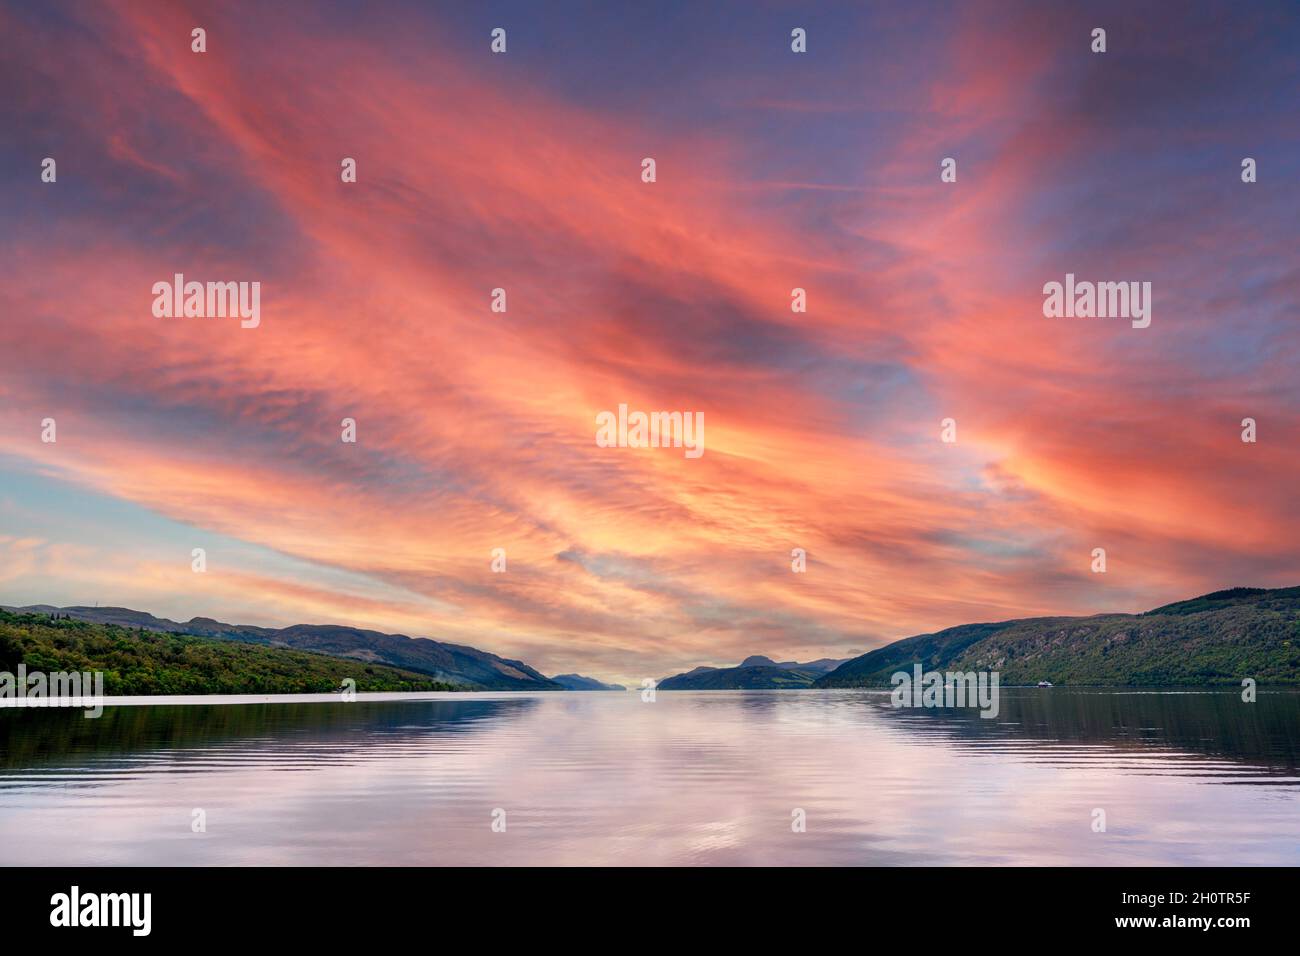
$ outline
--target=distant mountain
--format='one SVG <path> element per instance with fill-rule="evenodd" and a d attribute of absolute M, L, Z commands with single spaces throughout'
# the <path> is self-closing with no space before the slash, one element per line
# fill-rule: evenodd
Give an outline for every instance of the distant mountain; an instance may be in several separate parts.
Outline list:
<path fill-rule="evenodd" d="M 595 679 L 576 674 L 555 675 L 551 680 L 561 685 L 564 689 L 574 691 L 626 691 L 625 687 L 621 685 L 604 683 Z"/>
<path fill-rule="evenodd" d="M 817 679 L 815 687 L 889 686 L 890 674 L 920 663 L 925 670 L 998 671 L 1003 685 L 1032 684 L 1045 679 L 1057 685 L 1130 686 L 1187 686 L 1237 684 L 1247 676 L 1262 684 L 1300 684 L 1300 587 L 1282 589 L 1235 588 L 1168 605 L 1140 614 L 1104 614 L 1087 617 L 1050 617 L 964 625 L 900 640 L 851 660 Z"/>
<path fill-rule="evenodd" d="M 126 608 L 74 606 L 58 608 L 44 604 L 22 608 L 6 608 L 13 611 L 68 615 L 72 619 L 131 628 L 317 652 L 337 657 L 390 666 L 432 677 L 436 680 L 473 689 L 502 690 L 560 690 L 562 686 L 520 661 L 507 659 L 470 647 L 337 625 L 296 625 L 279 629 L 227 624 L 203 617 L 181 623 Z"/>
<path fill-rule="evenodd" d="M 688 672 L 663 679 L 657 685 L 657 689 L 668 690 L 772 689 L 809 688 L 819 676 L 839 665 L 841 661 L 824 659 L 807 664 L 800 664 L 796 662 L 778 663 L 765 656 L 755 655 L 746 658 L 739 666 L 730 668 L 698 667 Z"/>
<path fill-rule="evenodd" d="M 805 663 L 789 662 L 778 663 L 774 666 L 818 673 L 829 673 L 847 661 L 847 658 L 834 659 L 824 658 Z"/>

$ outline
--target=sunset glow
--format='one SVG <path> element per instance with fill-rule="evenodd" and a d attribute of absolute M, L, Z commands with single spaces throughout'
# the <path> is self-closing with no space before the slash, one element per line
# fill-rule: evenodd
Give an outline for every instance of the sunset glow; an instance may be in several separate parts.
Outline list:
<path fill-rule="evenodd" d="M 1149 7 L 1113 4 L 1105 70 L 1087 52 L 1090 18 L 1061 5 L 917 4 L 812 17 L 808 56 L 789 55 L 790 13 L 768 4 L 739 16 L 724 5 L 543 17 L 527 3 L 451 13 L 414 1 L 370 18 L 362 5 L 122 4 L 0 8 L 5 50 L 0 230 L 0 604 L 101 604 L 247 624 L 342 623 L 472 645 L 555 673 L 574 671 L 628 683 L 763 653 L 779 661 L 848 656 L 905 636 L 978 620 L 1146 609 L 1218 588 L 1300 584 L 1300 291 L 1296 23 L 1261 6 L 1250 24 L 1190 11 L 1177 31 L 1152 31 Z M 1152 323 L 1043 316 L 1043 285 L 1070 274 L 1152 282 Z M 260 325 L 242 329 L 238 318 L 154 317 L 152 286 L 179 273 L 199 281 L 260 281 Z M 597 416 L 620 407 L 703 413 L 707 449 L 598 447 Z M 510 28 L 509 54 L 493 57 L 486 38 L 500 20 Z M 202 23 L 209 52 L 191 54 L 189 32 Z M 42 158 L 57 158 L 57 184 L 39 180 Z M 1258 183 L 1240 181 L 1242 157 L 1258 161 Z M 940 182 L 942 158 L 957 157 L 957 182 Z M 339 181 L 342 158 L 356 158 L 357 183 Z M 207 549 L 208 573 L 191 572 L 193 547 Z M 1089 572 L 1095 547 L 1108 552 L 1107 574 Z M 791 573 L 793 548 L 807 550 L 807 573 Z M 357 442 L 340 442 L 342 419 L 356 420 Z M 509 571 L 492 573 L 492 549 L 505 549 Z M 1258 422 L 1258 442 L 1240 440 L 1245 417 Z M 956 420 L 957 442 L 939 440 L 943 419 Z M 656 182 L 641 181 L 642 158 L 656 159 Z M 508 311 L 491 311 L 494 288 L 507 290 Z M 807 312 L 790 310 L 794 288 L 806 289 Z M 57 420 L 57 442 L 41 441 L 44 419 Z"/>

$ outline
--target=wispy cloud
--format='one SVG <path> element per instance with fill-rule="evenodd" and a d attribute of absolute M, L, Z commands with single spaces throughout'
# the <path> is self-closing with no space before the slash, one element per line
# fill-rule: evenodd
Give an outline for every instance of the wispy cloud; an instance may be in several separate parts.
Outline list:
<path fill-rule="evenodd" d="M 485 39 L 461 23 L 431 52 L 437 24 L 412 4 L 381 32 L 332 7 L 120 6 L 5 10 L 7 208 L 0 260 L 0 451 L 9 457 L 0 485 L 26 512 L 30 533 L 5 537 L 7 601 L 45 601 L 80 581 L 110 602 L 264 623 L 328 618 L 475 643 L 554 670 L 589 670 L 627 679 L 764 652 L 783 659 L 830 655 L 953 623 L 1026 613 L 1135 609 L 1227 584 L 1294 584 L 1299 431 L 1294 110 L 1268 85 L 1296 71 L 1277 34 L 1215 29 L 1200 5 L 1176 15 L 1113 11 L 1114 56 L 1089 58 L 1079 17 L 1059 8 L 844 20 L 822 54 L 795 65 L 745 46 L 762 38 L 745 30 L 676 112 L 652 105 L 638 84 L 674 86 L 671 64 L 650 65 L 637 83 L 585 90 L 574 70 L 621 77 L 616 44 L 593 44 L 588 61 L 553 64 L 521 38 L 518 59 L 491 58 Z M 23 543 L 44 536 L 33 474 L 160 516 L 201 545 L 214 534 L 250 549 L 197 584 L 171 531 L 92 541 L 61 529 L 62 556 Z M 1154 280 L 1157 316 L 1150 330 L 1042 319 L 1041 283 L 1087 270 Z M 594 414 L 619 404 L 706 412 L 709 448 L 703 459 L 594 445 Z M 260 279 L 263 325 L 152 318 L 150 286 L 179 272 L 201 279 Z M 1236 180 L 1240 156 L 1258 154 L 1268 173 L 1250 187 Z M 851 55 L 851 36 L 892 38 L 865 63 Z M 1108 576 L 1089 574 L 1088 553 L 1101 545 L 1113 556 Z M 939 159 L 959 157 L 958 183 L 939 184 Z M 39 160 L 58 157 L 59 183 L 39 183 Z M 1262 441 L 1243 446 L 1238 422 L 1258 418 Z M 190 53 L 189 30 L 204 23 L 210 52 Z M 98 513 L 105 533 L 132 520 L 103 505 Z M 357 158 L 359 183 L 339 182 L 341 157 Z M 791 548 L 808 549 L 809 573 L 790 573 Z M 939 421 L 958 420 L 958 444 L 939 443 Z M 488 311 L 494 287 L 508 289 L 508 313 Z M 642 184 L 639 162 L 655 156 L 660 180 Z M 57 418 L 59 442 L 41 443 L 39 422 Z M 808 313 L 789 310 L 794 286 L 808 289 Z M 357 444 L 339 442 L 343 417 L 358 421 Z M 490 572 L 495 547 L 507 549 L 509 572 Z M 936 55 L 918 69 L 905 40 Z M 53 47 L 79 71 L 50 70 Z"/>

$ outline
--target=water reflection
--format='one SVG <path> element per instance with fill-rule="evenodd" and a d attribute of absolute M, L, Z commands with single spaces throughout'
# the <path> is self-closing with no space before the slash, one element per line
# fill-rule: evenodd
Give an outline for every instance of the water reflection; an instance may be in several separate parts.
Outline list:
<path fill-rule="evenodd" d="M 1236 693 L 1004 689 L 1000 717 L 982 720 L 977 711 L 892 709 L 885 693 L 840 691 L 663 693 L 650 705 L 634 694 L 451 695 L 422 700 L 108 707 L 100 720 L 84 720 L 79 711 L 0 710 L 0 840 L 5 862 L 85 864 L 374 863 L 418 864 L 743 863 L 1300 863 L 1300 815 L 1296 811 L 1300 694 L 1266 694 L 1246 705 Z M 506 833 L 491 832 L 491 813 L 499 807 L 507 813 Z M 1105 834 L 1090 829 L 1097 807 L 1108 814 Z M 207 832 L 190 829 L 195 807 L 207 814 Z M 790 828 L 794 810 L 807 813 L 807 833 Z"/>
<path fill-rule="evenodd" d="M 1111 748 L 1111 760 L 1134 748 L 1223 758 L 1241 764 L 1233 778 L 1254 779 L 1262 772 L 1274 777 L 1262 782 L 1295 784 L 1300 755 L 1300 694 L 1292 692 L 1269 693 L 1254 704 L 1245 704 L 1237 691 L 1195 690 L 1191 691 L 1011 688 L 1003 691 L 1001 712 L 997 720 L 982 719 L 975 710 L 889 709 L 891 717 L 903 722 L 909 733 L 1034 757 L 1027 748 L 1042 756 L 1073 750 L 1041 747 L 1041 743 L 1092 744 Z"/>
<path fill-rule="evenodd" d="M 85 775 L 84 783 L 93 784 L 95 775 L 137 769 L 162 769 L 189 772 L 218 767 L 227 762 L 255 761 L 280 770 L 312 769 L 322 762 L 345 763 L 399 750 L 427 736 L 471 733 L 483 721 L 510 719 L 536 706 L 538 698 L 521 695 L 487 700 L 458 694 L 456 700 L 362 701 L 343 706 L 332 694 L 329 702 L 134 706 L 108 706 L 100 719 L 86 720 L 79 709 L 0 709 L 0 788 L 42 785 L 42 770 L 62 779 L 68 770 Z"/>

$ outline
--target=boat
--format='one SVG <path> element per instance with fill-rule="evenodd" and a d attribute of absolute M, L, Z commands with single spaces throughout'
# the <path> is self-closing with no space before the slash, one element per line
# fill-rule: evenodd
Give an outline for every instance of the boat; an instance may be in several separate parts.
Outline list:
<path fill-rule="evenodd" d="M 1038 682 L 1037 687 L 1042 688 L 1050 688 L 1054 685 L 1049 681 L 1043 680 Z"/>

